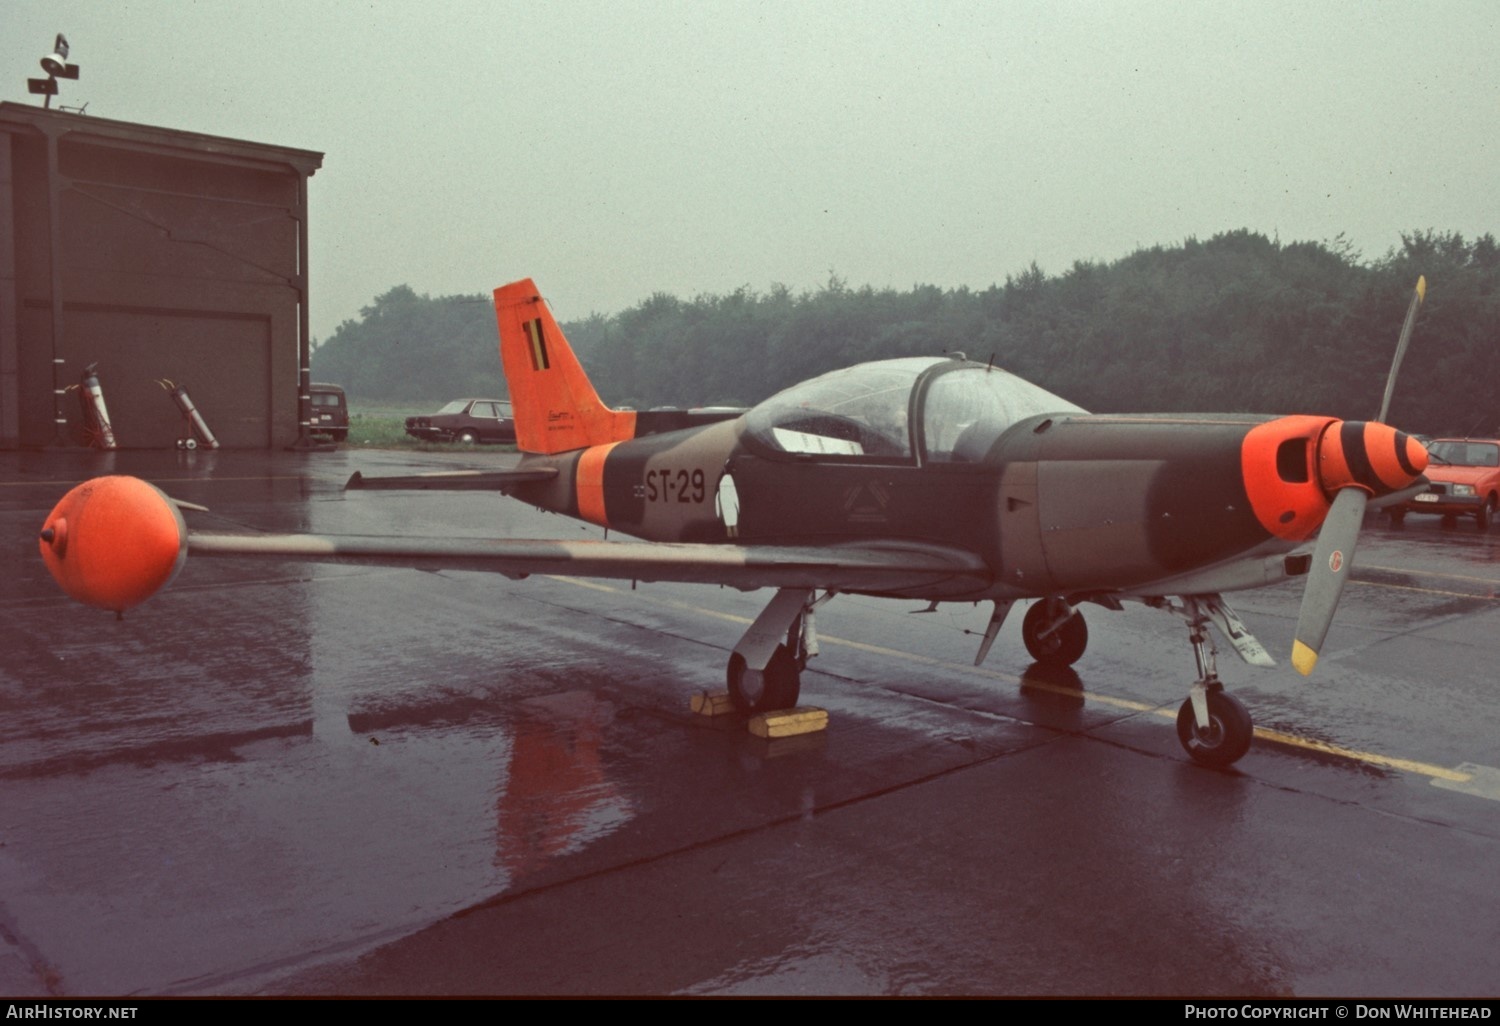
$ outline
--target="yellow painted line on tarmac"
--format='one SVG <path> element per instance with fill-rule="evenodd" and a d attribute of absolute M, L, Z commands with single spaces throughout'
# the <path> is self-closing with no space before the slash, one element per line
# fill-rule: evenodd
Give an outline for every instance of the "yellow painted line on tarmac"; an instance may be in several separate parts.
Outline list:
<path fill-rule="evenodd" d="M 1315 739 L 1302 737 L 1263 727 L 1255 727 L 1253 733 L 1257 739 L 1354 761 L 1385 767 L 1432 778 L 1456 782 L 1467 782 L 1471 774 L 1434 765 L 1341 746 Z M 1152 710 L 1155 714 L 1176 723 L 1177 711 L 1169 707 L 1157 707 Z M 1096 696 L 1092 693 L 1086 693 L 1091 698 Z"/>
<path fill-rule="evenodd" d="M 1500 596 L 1477 594 L 1473 592 L 1461 592 L 1439 589 L 1426 588 L 1408 585 L 1400 585 L 1382 582 L 1363 581 L 1351 578 L 1351 583 L 1372 587 L 1409 591 L 1440 596 L 1459 597 L 1481 601 L 1495 601 L 1500 600 Z"/>
<path fill-rule="evenodd" d="M 1175 707 L 1154 705 L 1095 692 L 1062 687 L 1041 682 L 1025 681 L 1011 675 L 903 652 L 897 650 L 820 635 L 818 640 L 895 658 L 920 662 L 955 670 L 965 670 L 1070 697 L 1079 696 L 1096 703 L 1127 710 L 1152 714 L 1175 724 L 1178 713 Z M 1306 738 L 1256 726 L 1253 733 L 1259 739 L 1347 759 L 1398 770 L 1437 779 L 1461 783 L 1471 780 L 1471 774 L 1434 765 L 1340 746 L 1310 738 Z"/>
<path fill-rule="evenodd" d="M 1175 718 L 1175 712 L 1163 712 L 1159 706 L 1113 696 L 1056 685 L 1041 681 L 1032 681 L 1007 673 L 920 655 L 890 648 L 819 634 L 818 641 L 892 658 L 934 666 L 951 670 L 973 673 L 1034 689 L 1071 697 L 1082 696 L 1102 704 L 1135 712 L 1159 713 Z"/>
<path fill-rule="evenodd" d="M 1441 596 L 1469 598 L 1484 601 L 1495 601 L 1500 598 L 1494 591 L 1500 588 L 1500 579 L 1488 577 L 1372 565 L 1368 566 L 1356 566 L 1356 571 L 1363 570 L 1383 572 L 1421 579 L 1426 578 L 1443 581 L 1471 582 L 1491 589 L 1491 593 L 1464 592 L 1379 581 L 1361 580 L 1353 577 L 1349 579 L 1354 583 L 1369 587 L 1386 588 Z"/>
<path fill-rule="evenodd" d="M 1453 580 L 1470 581 L 1497 586 L 1500 586 L 1500 579 L 1423 570 L 1417 571 L 1407 569 L 1374 565 L 1357 565 L 1356 570 L 1368 570 Z"/>
<path fill-rule="evenodd" d="M 612 593 L 620 593 L 623 589 L 590 581 L 554 575 L 542 575 L 547 579 L 562 583 L 566 583 L 593 590 Z"/>
<path fill-rule="evenodd" d="M 1090 691 L 1086 691 L 1028 680 L 1006 673 L 958 663 L 896 649 L 840 638 L 819 633 L 818 642 L 904 661 L 977 674 L 1069 697 L 1080 697 L 1096 703 L 1129 711 L 1151 714 L 1175 724 L 1177 711 L 1176 707 L 1155 705 Z M 1473 780 L 1473 773 L 1347 747 L 1257 726 L 1253 734 L 1261 740 L 1344 759 L 1427 777 L 1435 781 L 1463 784 Z M 706 609 L 688 603 L 648 596 L 642 596 L 653 603 L 734 623 L 747 625 L 753 622 L 750 618 Z M 621 592 L 625 589 L 572 578 L 548 575 L 549 579 L 601 591 Z"/>
<path fill-rule="evenodd" d="M 1461 783 L 1469 781 L 1473 775 L 1464 772 L 1417 761 L 1381 755 L 1377 753 L 1347 748 L 1318 740 L 1301 737 L 1263 728 L 1255 728 L 1254 733 L 1257 738 L 1302 749 L 1428 777 L 1433 779 Z"/>

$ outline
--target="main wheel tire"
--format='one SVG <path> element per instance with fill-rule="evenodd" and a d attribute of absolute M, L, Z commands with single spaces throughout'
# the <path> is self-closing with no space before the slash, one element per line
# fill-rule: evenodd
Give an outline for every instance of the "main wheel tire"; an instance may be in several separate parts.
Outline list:
<path fill-rule="evenodd" d="M 746 660 L 738 653 L 733 653 L 729 659 L 726 676 L 730 700 L 737 710 L 747 715 L 794 707 L 800 694 L 800 674 L 798 666 L 785 645 L 779 645 L 758 681 L 746 671 Z"/>
<path fill-rule="evenodd" d="M 459 433 L 456 438 L 457 442 L 464 445 L 473 445 L 478 443 L 479 437 L 476 432 L 469 430 L 464 430 Z"/>
<path fill-rule="evenodd" d="M 1489 532 L 1493 523 L 1495 508 L 1495 502 L 1493 498 L 1487 498 L 1476 515 L 1477 527 L 1480 532 Z"/>
<path fill-rule="evenodd" d="M 1043 599 L 1032 604 L 1025 615 L 1022 626 L 1023 639 L 1028 651 L 1037 662 L 1065 666 L 1071 665 L 1081 657 L 1085 650 L 1089 638 L 1085 619 L 1075 612 L 1061 627 L 1043 638 L 1042 633 L 1048 625 L 1047 600 Z"/>
<path fill-rule="evenodd" d="M 1177 719 L 1177 732 L 1184 749 L 1197 763 L 1216 768 L 1225 768 L 1239 760 L 1249 749 L 1253 736 L 1253 724 L 1249 713 L 1239 700 L 1221 690 L 1214 690 L 1207 694 L 1209 725 L 1205 730 L 1199 728 L 1191 699 L 1186 700 L 1180 708 Z"/>

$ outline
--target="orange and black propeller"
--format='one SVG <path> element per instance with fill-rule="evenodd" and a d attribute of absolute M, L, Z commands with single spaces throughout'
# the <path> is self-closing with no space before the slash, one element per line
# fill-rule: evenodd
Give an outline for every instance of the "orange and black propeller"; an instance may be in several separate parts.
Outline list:
<path fill-rule="evenodd" d="M 1327 427 L 1317 445 L 1318 480 L 1332 501 L 1318 537 L 1298 619 L 1292 653 L 1293 667 L 1306 676 L 1314 668 L 1342 593 L 1352 562 L 1369 497 L 1396 492 L 1416 482 L 1427 465 L 1427 451 L 1418 441 L 1385 425 L 1397 374 L 1425 294 L 1425 277 L 1419 277 L 1405 318 L 1377 419 L 1371 422 L 1334 422 Z"/>

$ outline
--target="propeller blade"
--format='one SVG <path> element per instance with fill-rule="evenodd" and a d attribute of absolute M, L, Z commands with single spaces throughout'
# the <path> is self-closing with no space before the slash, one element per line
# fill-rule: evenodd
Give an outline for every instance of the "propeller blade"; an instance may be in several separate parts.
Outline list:
<path fill-rule="evenodd" d="M 1425 296 L 1425 276 L 1419 276 L 1405 319 L 1399 338 L 1382 401 L 1376 421 L 1385 424 L 1399 369 L 1412 333 L 1417 315 Z"/>
<path fill-rule="evenodd" d="M 1350 570 L 1368 497 L 1367 492 L 1358 487 L 1346 487 L 1339 491 L 1325 519 L 1317 542 L 1298 620 L 1292 654 L 1292 664 L 1304 676 L 1311 673 L 1331 623 Z"/>

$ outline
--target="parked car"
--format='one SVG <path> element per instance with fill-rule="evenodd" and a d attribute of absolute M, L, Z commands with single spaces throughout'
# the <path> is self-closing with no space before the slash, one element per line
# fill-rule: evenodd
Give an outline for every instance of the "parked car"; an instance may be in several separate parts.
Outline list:
<path fill-rule="evenodd" d="M 312 383 L 310 387 L 311 415 L 310 433 L 326 433 L 335 441 L 342 441 L 347 438 L 350 420 L 345 392 L 341 386 L 325 383 Z"/>
<path fill-rule="evenodd" d="M 1500 439 L 1438 439 L 1426 443 L 1430 461 L 1425 473 L 1430 483 L 1428 489 L 1414 496 L 1407 502 L 1388 508 L 1392 523 L 1401 524 L 1408 513 L 1440 514 L 1449 522 L 1459 515 L 1474 515 L 1480 531 L 1488 531 L 1493 522 L 1496 509 L 1500 504 Z"/>
<path fill-rule="evenodd" d="M 515 443 L 516 436 L 511 404 L 506 401 L 483 399 L 461 399 L 449 403 L 434 414 L 406 418 L 406 434 L 428 441 L 452 441 L 466 444 L 487 443 Z"/>

